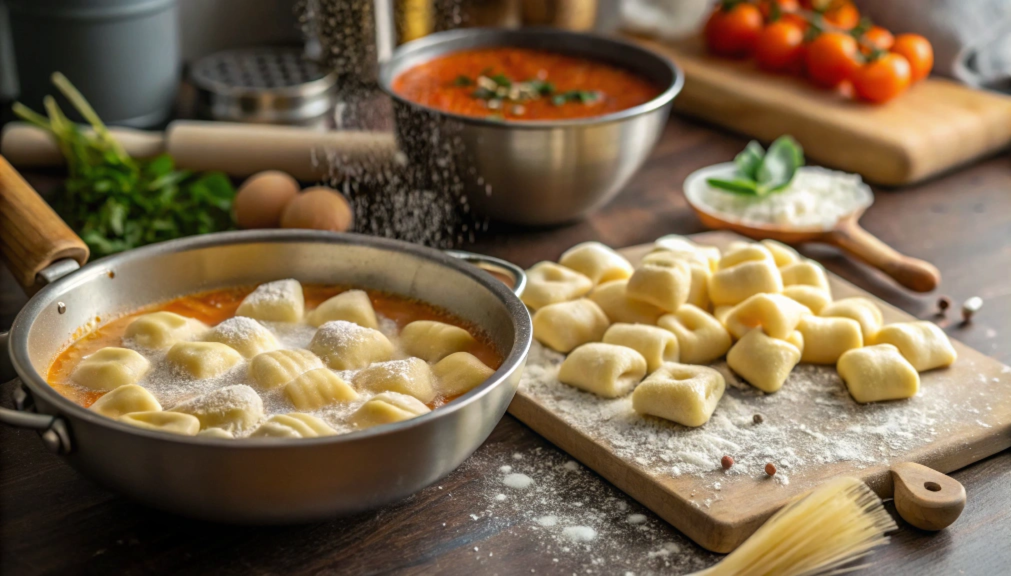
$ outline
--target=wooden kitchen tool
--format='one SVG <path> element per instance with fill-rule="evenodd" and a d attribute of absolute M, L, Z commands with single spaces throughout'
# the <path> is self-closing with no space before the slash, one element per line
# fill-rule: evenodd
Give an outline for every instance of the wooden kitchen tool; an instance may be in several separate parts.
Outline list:
<path fill-rule="evenodd" d="M 1011 97 L 970 88 L 949 80 L 928 77 L 891 102 L 879 106 L 856 101 L 840 93 L 815 87 L 804 78 L 773 74 L 758 69 L 752 61 L 732 60 L 709 55 L 698 37 L 667 44 L 635 37 L 630 40 L 671 58 L 683 69 L 686 79 L 683 90 L 674 101 L 674 109 L 768 142 L 786 133 L 795 137 L 804 147 L 805 155 L 821 164 L 860 174 L 871 182 L 888 185 L 903 185 L 924 179 L 999 150 L 1011 143 Z"/>
<path fill-rule="evenodd" d="M 897 510 L 905 521 L 922 530 L 935 531 L 943 529 L 953 523 L 960 515 L 966 503 L 966 493 L 964 488 L 959 482 L 948 476 L 925 466 L 911 462 L 893 465 L 891 469 L 894 485 L 894 501 Z"/>
<path fill-rule="evenodd" d="M 688 199 L 690 205 L 704 225 L 710 228 L 728 230 L 757 240 L 770 239 L 792 245 L 810 242 L 818 242 L 833 245 L 871 266 L 881 270 L 902 285 L 917 292 L 930 292 L 940 284 L 940 273 L 936 267 L 928 262 L 901 254 L 861 227 L 858 221 L 864 212 L 862 208 L 842 218 L 829 230 L 813 230 L 793 229 L 785 227 L 747 225 L 728 221 L 708 212 Z"/>
<path fill-rule="evenodd" d="M 822 461 L 816 453 L 807 455 L 806 464 L 776 473 L 789 475 L 788 484 L 766 476 L 761 469 L 748 470 L 743 477 L 725 476 L 717 461 L 713 472 L 699 475 L 671 473 L 671 463 L 658 468 L 640 456 L 622 456 L 603 431 L 614 430 L 609 436 L 622 438 L 620 429 L 608 428 L 623 418 L 619 413 L 589 421 L 569 406 L 561 410 L 548 393 L 542 396 L 522 385 L 509 409 L 510 413 L 707 549 L 719 552 L 730 552 L 757 530 L 770 516 L 794 498 L 835 477 L 852 475 L 866 482 L 880 497 L 891 496 L 893 486 L 890 465 L 882 462 Z M 950 367 L 921 373 L 921 395 L 938 399 L 937 410 L 929 413 L 939 434 L 932 436 L 909 435 L 889 456 L 890 462 L 919 462 L 946 474 L 1011 447 L 1011 403 L 993 401 L 1004 397 L 1011 382 L 1011 368 L 953 339 L 959 359 Z M 828 439 L 845 432 L 853 423 L 844 418 L 823 418 L 826 403 L 844 400 L 845 391 L 836 389 L 841 396 L 830 398 L 806 395 L 780 400 L 783 396 L 754 394 L 745 384 L 743 392 L 728 383 L 726 394 L 755 405 L 754 411 L 764 416 L 763 426 L 780 424 Z M 911 316 L 832 274 L 827 275 L 835 299 L 860 296 L 873 300 L 881 309 L 886 323 L 916 320 Z M 743 237 L 723 231 L 694 235 L 692 241 L 724 248 Z M 619 250 L 634 264 L 652 249 L 652 244 Z M 866 430 L 866 445 L 875 446 L 888 441 L 877 432 Z M 867 410 L 903 409 L 913 402 L 869 406 Z M 801 450 L 801 446 L 781 446 L 772 448 Z M 788 380 L 780 394 L 790 389 L 792 380 Z M 714 419 L 721 414 L 718 406 Z"/>

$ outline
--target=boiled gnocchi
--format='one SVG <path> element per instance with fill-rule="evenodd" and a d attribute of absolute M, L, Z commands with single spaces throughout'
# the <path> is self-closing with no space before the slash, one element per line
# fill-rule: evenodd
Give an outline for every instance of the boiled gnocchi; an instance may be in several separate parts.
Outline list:
<path fill-rule="evenodd" d="M 350 417 L 349 422 L 358 429 L 365 429 L 379 425 L 405 421 L 430 412 L 429 408 L 422 402 L 413 396 L 391 392 L 383 392 L 373 397 L 365 403 Z"/>
<path fill-rule="evenodd" d="M 354 385 L 359 389 L 374 392 L 395 392 L 412 396 L 425 403 L 430 402 L 435 398 L 436 394 L 433 375 L 430 366 L 424 361 L 418 358 L 408 358 L 408 359 L 388 361 L 373 364 L 357 373 L 353 379 Z"/>
<path fill-rule="evenodd" d="M 271 390 L 285 385 L 306 372 L 323 368 L 323 362 L 314 354 L 308 350 L 298 349 L 286 349 L 262 353 L 253 358 L 249 365 L 249 375 L 253 383 L 262 390 Z"/>
<path fill-rule="evenodd" d="M 70 378 L 72 382 L 82 387 L 93 390 L 104 391 L 113 390 L 121 386 L 137 383 L 150 369 L 150 363 L 144 356 L 133 350 L 116 347 L 106 347 L 84 358 L 73 371 Z"/>
<path fill-rule="evenodd" d="M 301 413 L 291 413 L 287 414 L 280 414 L 272 416 L 255 430 L 249 437 L 254 438 L 262 437 L 267 438 L 311 438 L 335 435 L 336 431 L 322 420 L 312 415 Z"/>
<path fill-rule="evenodd" d="M 298 323 L 302 318 L 304 313 L 304 297 L 301 284 L 293 279 L 286 279 L 263 284 L 259 286 L 243 300 L 236 311 L 236 316 L 243 316 L 266 321 Z"/>
<path fill-rule="evenodd" d="M 622 346 L 602 343 L 589 343 L 581 346 L 570 353 L 560 366 L 558 376 L 560 382 L 606 398 L 614 398 L 626 395 L 638 384 L 646 373 L 647 367 L 646 362 L 642 355 L 633 349 Z"/>
<path fill-rule="evenodd" d="M 406 353 L 423 359 L 429 362 L 436 362 L 452 353 L 466 350 L 475 344 L 475 340 L 468 331 L 462 328 L 441 322 L 428 320 L 419 320 L 407 324 L 400 333 L 400 342 Z"/>
<path fill-rule="evenodd" d="M 444 357 L 431 368 L 436 380 L 436 386 L 440 394 L 446 397 L 458 396 L 467 392 L 489 379 L 495 371 L 486 365 L 478 358 L 467 352 L 457 352 Z"/>
<path fill-rule="evenodd" d="M 246 385 L 233 385 L 217 389 L 174 406 L 170 411 L 195 417 L 199 422 L 199 428 L 221 428 L 234 434 L 255 428 L 265 414 L 262 400 L 253 388 Z"/>
<path fill-rule="evenodd" d="M 187 340 L 206 329 L 205 325 L 197 320 L 185 317 L 175 313 L 166 311 L 160 311 L 142 315 L 136 318 L 127 328 L 124 334 L 124 339 L 128 340 L 142 348 L 155 349 L 167 348 L 180 341 Z"/>
<path fill-rule="evenodd" d="M 284 395 L 296 409 L 314 411 L 337 404 L 356 400 L 359 396 L 355 390 L 343 379 L 329 369 L 321 367 L 304 372 L 287 383 L 284 388 Z"/>
<path fill-rule="evenodd" d="M 307 316 L 309 323 L 317 328 L 328 322 L 339 320 L 352 322 L 366 328 L 378 329 L 379 325 L 377 317 L 368 294 L 362 290 L 348 290 L 326 300 Z"/>
<path fill-rule="evenodd" d="M 188 414 L 159 411 L 145 411 L 125 414 L 119 417 L 119 421 L 139 428 L 189 436 L 195 435 L 199 432 L 201 424 L 198 418 Z"/>
<path fill-rule="evenodd" d="M 704 425 L 710 418 L 723 395 L 726 385 L 724 378 L 718 371 L 708 367 L 671 363 L 667 363 L 651 374 L 636 387 L 632 395 L 632 407 L 639 414 L 659 417 L 685 426 L 696 427 Z"/>
<path fill-rule="evenodd" d="M 172 346 L 165 357 L 178 371 L 193 379 L 207 379 L 219 376 L 227 372 L 243 361 L 243 356 L 232 348 L 224 344 L 216 342 L 181 342 Z"/>
<path fill-rule="evenodd" d="M 90 410 L 107 417 L 115 419 L 128 413 L 141 412 L 154 412 L 163 410 L 160 403 L 151 393 L 142 387 L 134 384 L 119 387 L 105 394 L 90 406 Z"/>
<path fill-rule="evenodd" d="M 210 342 L 217 342 L 229 346 L 246 358 L 251 358 L 262 353 L 277 349 L 279 344 L 272 332 L 259 322 L 251 318 L 236 316 L 220 323 L 205 334 L 203 340 Z"/>
<path fill-rule="evenodd" d="M 327 322 L 318 328 L 309 345 L 309 351 L 318 356 L 331 368 L 337 370 L 352 370 L 364 368 L 376 362 L 381 362 L 391 359 L 394 353 L 394 346 L 386 336 L 377 330 L 363 327 L 348 321 L 339 320 Z"/>

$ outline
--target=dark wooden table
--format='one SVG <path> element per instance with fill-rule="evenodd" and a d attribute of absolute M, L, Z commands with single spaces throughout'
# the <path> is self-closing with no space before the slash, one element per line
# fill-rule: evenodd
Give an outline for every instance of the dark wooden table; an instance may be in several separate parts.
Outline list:
<path fill-rule="evenodd" d="M 617 574 L 682 573 L 707 566 L 719 558 L 692 543 L 590 471 L 578 465 L 512 417 L 506 416 L 483 447 L 458 471 L 408 500 L 373 513 L 313 525 L 265 528 L 223 526 L 192 521 L 134 504 L 90 482 L 45 449 L 34 433 L 0 427 L 0 574 L 79 573 L 122 574 L 180 573 L 195 574 Z M 1003 154 L 924 184 L 899 190 L 877 190 L 876 204 L 862 220 L 868 229 L 899 250 L 935 263 L 945 276 L 941 291 L 957 302 L 976 294 L 985 300 L 985 309 L 970 326 L 946 325 L 949 334 L 1005 363 L 1011 363 L 1011 161 Z M 686 175 L 697 168 L 733 157 L 746 140 L 688 120 L 673 119 L 647 165 L 618 199 L 584 223 L 547 230 L 494 229 L 470 248 L 526 265 L 556 257 L 575 242 L 593 239 L 618 247 L 644 243 L 666 233 L 693 233 L 703 230 L 684 202 L 680 187 Z M 941 533 L 924 533 L 902 523 L 891 544 L 875 553 L 868 574 L 1011 574 L 1011 453 L 1004 452 L 952 475 L 966 486 L 969 502 L 959 522 Z M 885 278 L 827 248 L 811 246 L 805 252 L 845 278 L 916 315 L 928 318 L 933 312 L 937 296 L 918 296 L 899 290 Z M 23 300 L 6 272 L 0 272 L 0 326 L 6 328 Z M 503 465 L 535 478 L 534 488 L 519 497 L 501 484 Z M 591 544 L 572 543 L 559 535 L 561 526 L 590 523 L 600 534 Z M 0 388 L 3 405 L 10 406 L 10 384 Z"/>

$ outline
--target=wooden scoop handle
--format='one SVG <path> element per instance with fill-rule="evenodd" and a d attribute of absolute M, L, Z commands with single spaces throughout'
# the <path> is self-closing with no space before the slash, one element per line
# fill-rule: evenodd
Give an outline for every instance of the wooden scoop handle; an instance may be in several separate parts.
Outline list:
<path fill-rule="evenodd" d="M 8 162 L 0 155 L 0 257 L 26 292 L 30 294 L 37 290 L 36 278 L 39 272 L 59 259 L 72 258 L 82 265 L 86 262 L 89 255 L 88 247 L 60 218 Z"/>
<path fill-rule="evenodd" d="M 897 510 L 905 521 L 921 530 L 937 531 L 949 526 L 959 517 L 966 503 L 966 493 L 964 488 L 959 482 L 948 476 L 923 465 L 909 462 L 893 465 L 891 469 L 894 483 L 894 501 Z"/>
<path fill-rule="evenodd" d="M 919 292 L 928 292 L 934 290 L 940 282 L 940 273 L 937 268 L 928 262 L 901 254 L 862 228 L 854 217 L 840 221 L 836 228 L 825 236 L 825 240 L 870 265 L 881 270 L 909 289 Z"/>

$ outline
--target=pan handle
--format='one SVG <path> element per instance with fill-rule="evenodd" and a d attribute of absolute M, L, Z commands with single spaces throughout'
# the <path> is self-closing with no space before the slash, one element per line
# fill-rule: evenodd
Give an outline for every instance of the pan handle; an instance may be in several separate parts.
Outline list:
<path fill-rule="evenodd" d="M 65 421 L 61 417 L 37 413 L 33 411 L 33 402 L 31 397 L 24 388 L 20 380 L 16 379 L 13 394 L 16 410 L 0 407 L 0 423 L 19 428 L 33 429 L 37 431 L 48 449 L 55 454 L 68 454 L 71 450 L 70 435 Z"/>
<path fill-rule="evenodd" d="M 8 267 L 25 292 L 31 295 L 45 284 L 45 279 L 39 280 L 39 273 L 59 260 L 71 259 L 83 266 L 89 255 L 88 247 L 60 218 L 10 164 L 0 155 L 0 258 Z"/>
<path fill-rule="evenodd" d="M 469 263 L 488 272 L 510 287 L 517 296 L 521 296 L 526 285 L 527 278 L 524 270 L 518 266 L 502 259 L 466 251 L 452 250 L 446 250 L 445 254 Z M 506 276 L 509 281 L 504 280 L 499 276 Z"/>

